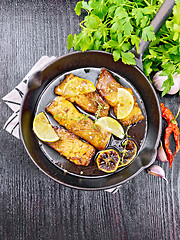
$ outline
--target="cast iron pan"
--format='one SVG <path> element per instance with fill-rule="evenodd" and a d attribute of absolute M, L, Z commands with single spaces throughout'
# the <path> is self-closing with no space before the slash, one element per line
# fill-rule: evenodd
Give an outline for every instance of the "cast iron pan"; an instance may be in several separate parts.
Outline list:
<path fill-rule="evenodd" d="M 29 88 L 22 104 L 20 116 L 20 128 L 21 138 L 26 149 L 29 155 L 33 161 L 43 172 L 56 181 L 70 187 L 87 190 L 99 190 L 106 189 L 117 186 L 126 182 L 146 168 L 154 162 L 156 155 L 156 150 L 158 146 L 161 135 L 161 130 L 162 124 L 161 119 L 161 113 L 157 96 L 151 84 L 139 67 L 143 66 L 140 61 L 148 43 L 142 41 L 140 45 L 140 52 L 137 56 L 137 66 L 124 65 L 122 61 L 114 62 L 111 54 L 100 51 L 77 52 L 69 54 L 58 59 L 49 66 L 34 75 L 29 81 L 28 86 Z M 111 174 L 105 174 L 97 169 L 95 162 L 93 162 L 87 167 L 77 166 L 66 159 L 50 148 L 44 143 L 40 142 L 32 131 L 33 120 L 36 114 L 42 111 L 45 112 L 45 108 L 55 97 L 53 90 L 64 78 L 65 75 L 71 72 L 75 75 L 88 79 L 95 83 L 102 68 L 106 68 L 122 85 L 132 88 L 135 95 L 146 119 L 130 128 L 130 134 L 136 142 L 138 146 L 138 154 L 131 164 Z M 163 5 L 158 13 L 152 23 L 156 31 L 158 31 L 164 20 L 172 10 L 175 1 L 167 0 Z M 114 137 L 112 137 L 108 146 L 118 147 L 119 141 Z M 51 116 L 47 114 L 50 122 L 54 125 L 58 125 Z"/>

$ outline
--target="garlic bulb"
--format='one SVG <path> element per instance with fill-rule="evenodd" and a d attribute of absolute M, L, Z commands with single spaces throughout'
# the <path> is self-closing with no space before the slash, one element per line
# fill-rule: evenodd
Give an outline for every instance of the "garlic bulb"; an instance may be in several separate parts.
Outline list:
<path fill-rule="evenodd" d="M 167 80 L 167 76 L 160 76 L 160 75 L 162 71 L 157 72 L 154 76 L 153 79 L 154 86 L 155 86 L 157 90 L 162 91 L 163 91 L 164 87 L 163 89 L 162 86 L 164 81 Z M 180 89 L 180 74 L 177 74 L 177 73 L 173 75 L 173 79 L 174 85 L 173 85 L 168 93 L 168 94 L 172 95 L 177 93 Z"/>

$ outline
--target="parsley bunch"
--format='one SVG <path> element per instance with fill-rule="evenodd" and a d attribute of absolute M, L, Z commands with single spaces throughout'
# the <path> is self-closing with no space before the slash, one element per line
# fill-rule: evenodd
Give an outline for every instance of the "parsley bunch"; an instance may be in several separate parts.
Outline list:
<path fill-rule="evenodd" d="M 180 0 L 176 0 L 176 7 L 174 7 L 173 16 L 166 21 L 166 23 L 161 29 L 155 37 L 153 26 L 148 26 L 161 5 L 163 0 L 91 0 L 87 1 L 79 1 L 75 7 L 75 11 L 78 16 L 83 15 L 84 17 L 83 21 L 80 23 L 81 31 L 79 34 L 69 35 L 67 39 L 67 45 L 68 49 L 72 48 L 83 51 L 90 50 L 104 50 L 113 54 L 114 61 L 118 61 L 121 57 L 123 63 L 131 65 L 135 65 L 135 55 L 130 51 L 134 45 L 139 52 L 139 45 L 141 38 L 145 41 L 152 41 L 151 45 L 144 55 L 144 61 L 143 61 L 145 73 L 149 77 L 152 72 L 163 69 L 162 75 L 168 75 L 168 78 L 164 84 L 165 89 L 164 89 L 163 94 L 167 93 L 169 88 L 173 85 L 172 74 L 175 72 L 179 72 L 179 55 L 180 27 L 178 13 L 180 10 Z"/>
<path fill-rule="evenodd" d="M 176 4 L 173 9 L 173 13 L 171 17 L 167 20 L 163 26 L 156 35 L 155 41 L 151 42 L 149 46 L 144 55 L 143 64 L 145 73 L 149 78 L 151 74 L 156 71 L 162 70 L 161 76 L 167 76 L 167 80 L 163 84 L 164 89 L 161 96 L 163 96 L 169 91 L 174 84 L 172 75 L 176 73 L 180 74 L 180 19 L 179 15 L 180 11 L 180 0 L 176 0 Z"/>

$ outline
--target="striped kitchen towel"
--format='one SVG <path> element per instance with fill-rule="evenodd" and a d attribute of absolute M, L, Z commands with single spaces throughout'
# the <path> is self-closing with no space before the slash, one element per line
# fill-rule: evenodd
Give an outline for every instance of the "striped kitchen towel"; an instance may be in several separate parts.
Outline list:
<path fill-rule="evenodd" d="M 43 70 L 45 68 L 50 64 L 57 58 L 53 56 L 52 57 L 44 56 L 42 56 L 39 60 L 32 68 L 24 78 L 12 91 L 2 98 L 5 102 L 13 111 L 13 113 L 6 122 L 3 128 L 11 134 L 17 138 L 20 139 L 19 126 L 19 115 L 21 103 L 25 94 L 27 90 L 27 86 L 28 80 L 32 75 L 33 74 L 37 71 Z"/>

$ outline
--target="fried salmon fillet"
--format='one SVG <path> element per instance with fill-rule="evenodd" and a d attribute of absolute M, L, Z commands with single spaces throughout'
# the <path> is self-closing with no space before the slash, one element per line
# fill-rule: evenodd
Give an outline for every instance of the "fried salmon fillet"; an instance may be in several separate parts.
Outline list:
<path fill-rule="evenodd" d="M 74 134 L 69 132 L 61 127 L 53 127 L 53 128 L 58 136 L 59 136 L 59 140 L 55 142 L 51 142 L 47 143 L 50 147 L 54 149 L 59 153 L 64 156 L 69 160 L 77 165 L 88 166 L 95 152 L 95 148 L 86 142 L 84 142 L 79 139 Z"/>
<path fill-rule="evenodd" d="M 69 101 L 74 102 L 80 107 L 84 110 L 90 113 L 96 114 L 97 115 L 98 113 L 98 117 L 100 117 L 107 116 L 109 111 L 109 106 L 101 97 L 97 92 L 89 92 L 91 93 L 84 94 L 80 94 L 76 96 L 72 97 L 68 99 Z M 66 75 L 65 80 L 58 85 L 55 89 L 54 91 L 56 95 L 64 96 L 63 95 L 64 88 L 66 84 L 66 83 L 73 79 L 75 76 L 71 73 L 68 75 Z"/>
<path fill-rule="evenodd" d="M 62 97 L 58 96 L 50 103 L 50 105 L 46 107 L 46 111 L 52 114 L 52 115 L 57 122 L 71 132 L 85 140 L 91 144 L 96 148 L 99 150 L 103 150 L 106 146 L 110 139 L 111 135 L 111 134 L 100 127 L 95 125 L 93 121 L 85 115 L 80 113 L 74 106 L 71 102 Z"/>
<path fill-rule="evenodd" d="M 99 76 L 96 87 L 100 94 L 114 110 L 114 112 L 117 116 L 117 110 L 118 100 L 117 98 L 118 88 L 124 88 L 130 92 L 133 95 L 133 93 L 132 89 L 123 87 L 122 85 L 118 83 L 106 69 L 102 69 L 102 70 Z M 133 108 L 130 114 L 125 118 L 120 120 L 124 127 L 129 125 L 137 122 L 144 119 L 144 117 L 140 108 L 137 102 L 135 101 L 134 104 Z M 137 99 L 133 96 L 134 98 L 136 100 Z"/>

